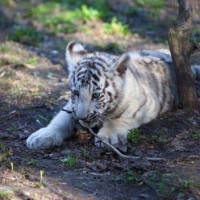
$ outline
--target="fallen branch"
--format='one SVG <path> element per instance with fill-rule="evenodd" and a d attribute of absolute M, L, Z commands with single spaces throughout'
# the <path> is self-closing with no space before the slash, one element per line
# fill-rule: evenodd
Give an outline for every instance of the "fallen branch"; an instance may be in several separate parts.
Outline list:
<path fill-rule="evenodd" d="M 103 143 L 111 149 L 122 158 L 126 159 L 135 160 L 141 159 L 144 158 L 149 161 L 162 161 L 166 159 L 163 158 L 151 157 L 147 157 L 131 156 L 125 155 L 123 154 L 119 151 L 112 145 L 105 141 L 103 141 L 96 133 L 95 134 L 93 130 L 89 128 L 89 132 L 97 138 Z"/>

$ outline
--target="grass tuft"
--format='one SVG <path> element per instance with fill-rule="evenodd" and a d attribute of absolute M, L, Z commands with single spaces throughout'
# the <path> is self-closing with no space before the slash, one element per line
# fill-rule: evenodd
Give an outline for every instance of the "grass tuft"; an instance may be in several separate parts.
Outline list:
<path fill-rule="evenodd" d="M 36 20 L 40 23 L 51 33 L 57 33 L 61 32 L 66 33 L 71 33 L 79 31 L 80 32 L 86 32 L 85 23 L 92 21 L 97 21 L 106 20 L 110 19 L 111 14 L 110 7 L 106 0 L 92 2 L 88 0 L 82 0 L 77 2 L 69 0 L 67 2 L 59 0 L 57 1 L 50 1 L 42 3 L 37 6 L 29 11 L 27 11 L 26 15 Z M 103 28 L 105 31 L 105 33 L 114 33 L 123 36 L 127 33 L 128 27 L 122 23 L 118 21 L 116 17 L 114 17 L 111 22 L 105 23 Z"/>
<path fill-rule="evenodd" d="M 0 199 L 2 200 L 11 199 L 9 198 L 10 194 L 8 191 L 0 189 Z"/>
<path fill-rule="evenodd" d="M 7 53 L 11 51 L 11 49 L 5 44 L 0 44 L 0 52 L 3 53 Z"/>
<path fill-rule="evenodd" d="M 161 10 L 164 6 L 165 1 L 163 0 L 150 0 L 152 1 L 148 0 L 136 0 L 136 6 L 145 8 L 151 11 L 152 15 L 154 16 L 158 16 Z"/>
<path fill-rule="evenodd" d="M 131 129 L 128 134 L 128 140 L 131 144 L 136 145 L 138 145 L 142 139 L 143 138 L 140 133 L 139 129 Z"/>
<path fill-rule="evenodd" d="M 43 38 L 42 34 L 37 31 L 37 30 L 33 28 L 29 28 L 25 27 L 27 28 L 20 26 L 15 26 L 12 32 L 12 33 L 9 34 L 8 39 L 11 40 L 24 44 L 34 46 L 38 46 L 41 41 L 42 43 Z"/>
<path fill-rule="evenodd" d="M 77 163 L 77 158 L 76 158 L 72 156 L 68 156 L 67 158 L 60 160 L 63 162 L 64 166 L 72 167 L 76 165 Z"/>
<path fill-rule="evenodd" d="M 116 34 L 121 35 L 119 36 L 124 36 L 129 33 L 128 25 L 124 24 L 123 23 L 118 21 L 116 17 L 112 18 L 112 19 L 111 23 L 104 23 L 104 29 L 105 33 Z"/>
<path fill-rule="evenodd" d="M 196 132 L 192 134 L 192 136 L 193 140 L 200 140 L 200 130 L 197 130 Z"/>

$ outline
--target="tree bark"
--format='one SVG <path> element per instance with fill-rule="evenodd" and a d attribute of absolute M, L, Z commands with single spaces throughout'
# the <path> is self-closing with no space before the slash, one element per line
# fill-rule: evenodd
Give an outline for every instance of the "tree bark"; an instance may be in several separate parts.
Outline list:
<path fill-rule="evenodd" d="M 193 52 L 197 49 L 197 45 L 193 44 L 189 42 L 189 36 L 192 22 L 191 21 L 189 0 L 178 0 L 179 7 L 179 11 L 177 19 L 174 26 L 169 29 L 168 36 L 169 47 L 171 52 L 177 81 L 177 87 L 180 104 L 184 109 L 195 110 L 199 108 L 199 104 L 196 92 L 195 86 L 195 82 L 192 75 L 192 72 L 190 64 L 190 57 Z"/>

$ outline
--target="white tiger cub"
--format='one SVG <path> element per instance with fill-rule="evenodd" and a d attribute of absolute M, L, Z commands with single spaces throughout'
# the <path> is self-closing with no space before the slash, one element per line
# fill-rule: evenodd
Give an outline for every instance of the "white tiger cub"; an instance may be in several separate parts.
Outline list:
<path fill-rule="evenodd" d="M 126 147 L 127 139 L 127 135 L 130 129 L 138 127 L 154 119 L 159 115 L 171 109 L 175 104 L 177 94 L 174 74 L 171 57 L 169 51 L 143 51 L 126 53 L 120 56 L 116 56 L 100 52 L 88 53 L 86 51 L 80 43 L 72 42 L 68 44 L 66 51 L 66 59 L 69 69 L 69 76 L 71 92 L 71 97 L 64 109 L 68 112 L 61 110 L 50 123 L 47 127 L 41 129 L 30 135 L 27 141 L 27 146 L 31 149 L 47 148 L 55 145 L 59 145 L 67 138 L 74 134 L 80 125 L 87 128 L 96 128 L 98 136 L 103 140 L 108 142 L 118 148 L 123 149 Z M 103 145 L 96 137 L 95 144 L 98 147 L 102 147 Z M 193 71 L 196 77 L 198 66 L 194 66 Z"/>

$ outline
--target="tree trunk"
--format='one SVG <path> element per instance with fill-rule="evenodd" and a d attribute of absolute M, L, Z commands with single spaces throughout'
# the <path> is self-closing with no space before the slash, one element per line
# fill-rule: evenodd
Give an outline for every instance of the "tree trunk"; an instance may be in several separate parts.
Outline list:
<path fill-rule="evenodd" d="M 199 108 L 199 105 L 195 87 L 195 82 L 192 75 L 192 72 L 190 64 L 190 57 L 193 52 L 197 49 L 197 45 L 193 44 L 189 42 L 189 37 L 191 25 L 190 10 L 189 4 L 189 0 L 178 0 L 179 8 L 179 12 L 175 26 L 170 28 L 168 34 L 169 47 L 171 52 L 177 80 L 177 86 L 180 105 L 185 109 L 195 110 Z"/>

